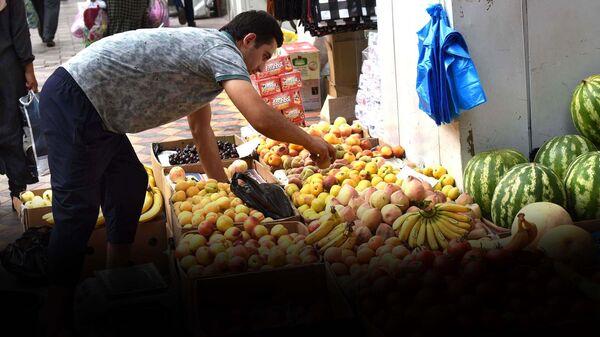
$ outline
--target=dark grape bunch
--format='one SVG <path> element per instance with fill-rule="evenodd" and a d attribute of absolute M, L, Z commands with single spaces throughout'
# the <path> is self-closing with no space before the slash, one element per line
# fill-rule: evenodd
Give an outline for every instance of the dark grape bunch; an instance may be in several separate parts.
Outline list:
<path fill-rule="evenodd" d="M 199 157 L 195 145 L 188 144 L 183 148 L 176 148 L 176 153 L 169 155 L 169 161 L 170 165 L 177 165 L 195 163 L 199 161 Z M 219 149 L 220 159 L 239 158 L 235 145 L 230 143 L 226 141 L 222 141 L 218 140 L 217 143 Z"/>
<path fill-rule="evenodd" d="M 239 154 L 237 153 L 236 146 L 230 142 L 217 140 L 217 144 L 218 146 L 221 159 L 238 158 Z"/>

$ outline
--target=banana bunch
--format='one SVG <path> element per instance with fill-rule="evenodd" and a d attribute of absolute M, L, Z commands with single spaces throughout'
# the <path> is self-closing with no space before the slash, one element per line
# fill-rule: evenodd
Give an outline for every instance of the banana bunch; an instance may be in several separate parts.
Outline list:
<path fill-rule="evenodd" d="M 416 212 L 410 212 L 401 216 L 394 222 L 392 227 L 402 242 L 407 242 L 410 248 L 414 248 L 418 246 L 428 245 L 431 250 L 445 249 L 448 245 L 448 241 L 457 238 L 467 235 L 471 228 L 471 216 L 462 213 L 467 213 L 471 211 L 469 207 L 457 204 L 449 203 L 437 203 L 431 211 L 420 210 Z"/>
<path fill-rule="evenodd" d="M 352 249 L 356 243 L 357 239 L 357 234 L 352 230 L 353 223 L 342 222 L 335 226 L 325 237 L 318 241 L 316 245 L 319 250 L 319 253 L 324 254 L 326 250 L 332 247 L 338 247 L 343 248 Z"/>
<path fill-rule="evenodd" d="M 44 214 L 42 217 L 48 224 L 52 225 L 56 224 L 55 223 L 52 211 L 48 213 Z M 99 213 L 95 227 L 98 228 L 104 225 L 105 223 L 105 219 L 101 209 L 100 208 Z"/>
<path fill-rule="evenodd" d="M 343 220 L 337 212 L 333 206 L 330 209 L 330 211 L 323 215 L 319 220 L 320 224 L 319 227 L 307 236 L 304 241 L 306 245 L 311 245 L 316 243 L 327 236 L 337 225 L 343 222 Z"/>
<path fill-rule="evenodd" d="M 163 198 L 160 190 L 156 187 L 153 188 L 148 188 L 145 198 L 141 216 L 140 215 L 139 222 L 142 223 L 147 222 L 155 218 L 162 211 L 163 205 Z M 54 213 L 50 212 L 43 215 L 42 217 L 49 225 L 54 225 L 54 219 L 53 214 Z M 96 228 L 103 226 L 105 223 L 105 219 L 101 209 L 100 209 L 98 218 L 96 224 Z"/>
<path fill-rule="evenodd" d="M 153 219 L 158 215 L 159 215 L 163 208 L 163 199 L 162 195 L 160 191 L 157 187 L 149 187 L 146 193 L 141 215 L 139 219 L 139 223 L 144 223 L 149 221 Z"/>
<path fill-rule="evenodd" d="M 153 173 L 153 169 L 151 167 L 144 164 L 144 170 L 145 168 L 147 175 L 148 173 L 148 185 L 151 189 L 152 188 L 156 187 L 155 178 Z"/>

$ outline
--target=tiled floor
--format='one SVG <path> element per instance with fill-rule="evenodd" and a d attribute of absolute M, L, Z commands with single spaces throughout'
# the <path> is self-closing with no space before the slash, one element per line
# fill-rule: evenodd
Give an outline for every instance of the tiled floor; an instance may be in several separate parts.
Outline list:
<path fill-rule="evenodd" d="M 76 12 L 76 0 L 61 1 L 60 21 L 56 41 L 56 47 L 48 48 L 42 43 L 36 31 L 31 29 L 32 46 L 36 58 L 34 66 L 39 83 L 41 87 L 49 75 L 62 63 L 66 61 L 83 48 L 81 41 L 73 37 L 70 33 L 71 21 Z M 186 118 L 179 120 L 154 129 L 135 134 L 128 135 L 137 153 L 140 160 L 144 163 L 150 164 L 150 143 L 191 137 Z M 240 134 L 240 127 L 248 124 L 226 95 L 222 94 L 211 103 L 213 112 L 212 125 L 216 135 Z M 20 236 L 22 232 L 22 227 L 16 215 L 12 210 L 8 188 L 8 182 L 6 176 L 0 176 L 0 250 Z M 224 18 L 196 20 L 198 26 L 203 27 L 218 28 L 227 22 Z M 29 189 L 48 188 L 50 176 L 43 176 L 38 184 L 28 186 Z M 307 112 L 306 116 L 308 125 L 319 120 L 319 112 Z M 172 17 L 170 25 L 175 26 L 179 25 L 176 19 Z"/>

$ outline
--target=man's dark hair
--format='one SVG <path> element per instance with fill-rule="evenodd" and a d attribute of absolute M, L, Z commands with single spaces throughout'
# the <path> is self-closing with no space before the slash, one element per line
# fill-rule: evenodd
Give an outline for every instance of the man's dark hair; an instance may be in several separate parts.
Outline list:
<path fill-rule="evenodd" d="M 256 47 L 260 47 L 262 45 L 271 42 L 273 38 L 275 39 L 278 47 L 281 47 L 283 40 L 283 34 L 279 25 L 274 17 L 264 11 L 251 10 L 251 11 L 242 12 L 234 17 L 232 21 L 231 21 L 219 30 L 229 33 L 237 41 L 243 39 L 247 34 L 252 33 L 256 34 Z"/>

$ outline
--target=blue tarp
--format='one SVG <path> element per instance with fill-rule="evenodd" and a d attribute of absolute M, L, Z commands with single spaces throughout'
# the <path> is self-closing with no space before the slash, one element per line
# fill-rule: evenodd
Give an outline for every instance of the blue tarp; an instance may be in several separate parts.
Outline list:
<path fill-rule="evenodd" d="M 461 110 L 468 110 L 486 102 L 486 97 L 473 62 L 469 55 L 466 43 L 462 35 L 450 27 L 446 13 L 440 4 L 430 6 L 427 10 L 432 19 L 418 32 L 419 44 L 419 58 L 417 68 L 417 78 L 416 87 L 419 98 L 419 108 L 424 111 L 439 125 L 450 122 L 459 115 Z"/>

